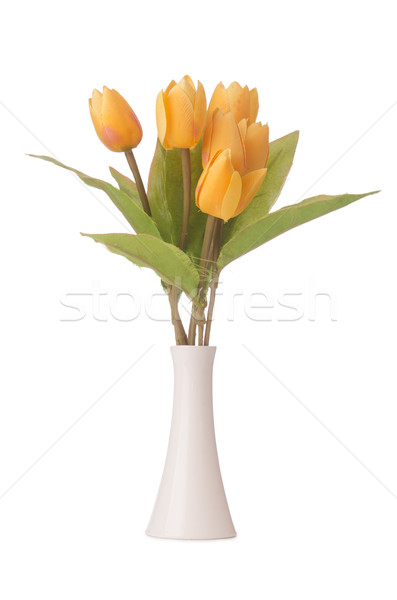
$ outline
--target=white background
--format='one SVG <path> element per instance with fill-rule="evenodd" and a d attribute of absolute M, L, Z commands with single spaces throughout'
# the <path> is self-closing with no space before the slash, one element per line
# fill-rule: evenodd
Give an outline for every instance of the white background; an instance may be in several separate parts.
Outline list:
<path fill-rule="evenodd" d="M 27 599 L 231 599 L 310 600 L 395 599 L 397 594 L 396 343 L 396 143 L 397 108 L 395 15 L 390 1 L 278 2 L 100 2 L 37 2 L 9 3 L 2 15 L 0 121 L 1 174 L 1 271 L 0 544 L 0 596 L 2 600 Z M 146 180 L 155 141 L 154 101 L 159 89 L 186 73 L 202 81 L 209 97 L 218 80 L 258 86 L 261 120 L 269 122 L 272 139 L 300 128 L 301 136 L 294 165 L 278 205 L 285 205 L 318 193 L 383 192 L 286 234 L 225 270 L 212 336 L 218 348 L 214 381 L 217 440 L 225 486 L 238 537 L 228 541 L 195 543 L 159 541 L 144 536 L 159 483 L 167 444 L 172 396 L 171 325 L 148 317 L 144 299 L 160 289 L 155 276 L 107 252 L 78 232 L 124 231 L 109 200 L 99 192 L 90 193 L 71 174 L 25 156 L 25 152 L 52 154 L 92 175 L 109 179 L 108 164 L 128 173 L 123 156 L 109 153 L 98 141 L 89 118 L 87 100 L 94 87 L 113 86 L 127 98 L 141 120 L 145 135 L 136 155 Z M 129 311 L 127 296 L 116 303 L 118 292 L 129 292 L 142 303 L 140 315 L 132 321 L 119 320 Z M 60 303 L 69 294 L 77 294 L 85 318 L 70 322 L 71 310 Z M 298 312 L 280 306 L 284 293 L 293 293 Z M 275 309 L 251 308 L 265 299 L 251 293 L 265 293 Z M 159 299 L 155 318 L 167 316 L 167 301 Z M 90 304 L 99 288 L 103 293 L 99 314 Z M 123 376 L 148 348 L 147 354 Z"/>

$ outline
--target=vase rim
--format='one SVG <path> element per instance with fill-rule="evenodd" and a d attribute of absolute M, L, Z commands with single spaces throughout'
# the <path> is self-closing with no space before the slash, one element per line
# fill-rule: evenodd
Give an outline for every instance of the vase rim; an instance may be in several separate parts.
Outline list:
<path fill-rule="evenodd" d="M 211 349 L 216 349 L 217 347 L 218 346 L 211 345 L 207 346 L 187 345 L 174 345 L 170 347 L 172 348 L 170 349 L 180 349 L 178 348 L 185 349 L 197 350 L 201 351 Z"/>

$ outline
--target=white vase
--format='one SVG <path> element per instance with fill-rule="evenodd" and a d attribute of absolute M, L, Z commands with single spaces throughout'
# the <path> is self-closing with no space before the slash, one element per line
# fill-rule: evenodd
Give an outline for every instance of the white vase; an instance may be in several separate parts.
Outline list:
<path fill-rule="evenodd" d="M 202 540 L 230 538 L 236 535 L 225 494 L 219 465 L 214 428 L 212 392 L 212 379 L 213 365 L 216 348 L 209 346 L 181 346 L 171 347 L 174 369 L 174 397 L 172 421 L 167 456 L 158 494 L 150 522 L 146 531 L 147 535 L 160 538 L 192 540 Z"/>

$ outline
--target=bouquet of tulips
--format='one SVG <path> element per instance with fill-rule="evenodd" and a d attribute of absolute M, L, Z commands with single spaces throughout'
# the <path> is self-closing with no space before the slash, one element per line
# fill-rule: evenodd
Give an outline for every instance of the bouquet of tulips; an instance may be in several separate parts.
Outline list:
<path fill-rule="evenodd" d="M 156 115 L 158 139 L 151 167 L 147 189 L 143 184 L 133 151 L 142 141 L 142 127 L 132 108 L 118 92 L 104 87 L 102 93 L 95 89 L 88 104 L 97 136 L 110 151 L 124 152 L 135 181 L 111 167 L 110 172 L 117 185 L 90 177 L 49 157 L 40 157 L 72 171 L 87 185 L 103 190 L 124 216 L 136 233 L 84 234 L 137 265 L 151 268 L 160 278 L 169 299 L 177 345 L 209 345 L 216 290 L 220 273 L 230 262 L 294 227 L 349 204 L 369 194 L 320 195 L 271 212 L 291 167 L 298 139 L 297 131 L 269 143 L 269 127 L 257 120 L 259 104 L 257 90 L 242 86 L 235 82 L 227 88 L 221 83 L 217 85 L 207 108 L 205 91 L 200 81 L 196 87 L 188 75 L 178 83 L 171 81 L 166 90 L 159 93 L 156 102 Z M 178 309 L 181 292 L 191 300 L 192 309 L 189 326 L 185 328 Z"/>

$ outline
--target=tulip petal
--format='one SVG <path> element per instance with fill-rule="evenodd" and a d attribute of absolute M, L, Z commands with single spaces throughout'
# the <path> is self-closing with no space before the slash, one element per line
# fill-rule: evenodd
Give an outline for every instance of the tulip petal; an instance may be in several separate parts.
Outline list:
<path fill-rule="evenodd" d="M 104 125 L 102 129 L 101 140 L 108 149 L 115 152 L 119 152 L 128 150 L 129 144 L 125 142 L 123 135 L 112 127 L 108 125 Z"/>
<path fill-rule="evenodd" d="M 104 145 L 111 151 L 121 151 L 123 144 L 123 137 L 121 132 L 120 134 L 122 119 L 118 112 L 113 110 L 113 99 L 111 90 L 104 86 L 102 95 L 99 91 L 97 94 L 93 94 L 93 100 L 90 106 L 91 115 L 93 120 L 94 126 L 98 136 Z M 100 111 L 99 113 L 95 113 L 93 105 L 99 106 L 99 102 L 101 102 Z M 93 116 L 93 111 L 96 116 L 96 120 Z"/>
<path fill-rule="evenodd" d="M 250 107 L 250 97 L 248 88 L 246 85 L 243 89 L 240 84 L 236 82 L 231 83 L 227 90 L 229 98 L 230 105 L 230 109 L 233 113 L 237 121 L 239 123 L 241 119 L 249 117 Z"/>
<path fill-rule="evenodd" d="M 262 168 L 266 165 L 269 153 L 269 129 L 268 125 L 261 125 L 261 123 L 254 123 L 249 126 L 245 138 L 246 162 L 248 171 L 251 171 Z"/>
<path fill-rule="evenodd" d="M 193 81 L 189 75 L 187 74 L 182 78 L 185 80 L 189 83 L 194 90 L 196 89 Z"/>
<path fill-rule="evenodd" d="M 249 122 L 252 123 L 256 121 L 257 116 L 259 108 L 259 105 L 258 92 L 256 88 L 254 88 L 249 91 L 250 104 L 249 111 Z"/>
<path fill-rule="evenodd" d="M 221 217 L 225 222 L 234 216 L 235 212 L 240 201 L 242 190 L 242 179 L 239 173 L 235 171 L 232 176 L 227 190 L 223 200 L 221 211 Z"/>
<path fill-rule="evenodd" d="M 197 90 L 194 102 L 194 117 L 193 140 L 194 143 L 193 147 L 197 145 L 201 138 L 203 131 L 206 119 L 206 97 L 204 88 L 200 81 L 198 81 Z"/>
<path fill-rule="evenodd" d="M 220 149 L 230 148 L 231 152 L 231 157 L 234 168 L 240 171 L 245 171 L 245 150 L 240 131 L 235 118 L 231 111 L 225 114 L 223 114 L 219 109 L 213 117 L 212 132 L 212 137 L 210 145 L 210 158 Z"/>
<path fill-rule="evenodd" d="M 176 81 L 174 80 L 173 79 L 167 87 L 165 91 L 165 94 L 168 95 L 172 88 L 177 85 Z"/>
<path fill-rule="evenodd" d="M 102 107 L 102 93 L 100 92 L 96 89 L 94 89 L 92 95 L 92 108 L 98 116 L 99 117 L 101 117 Z"/>
<path fill-rule="evenodd" d="M 208 113 L 204 133 L 202 147 L 202 165 L 204 169 L 210 160 L 210 153 L 212 137 L 213 125 L 213 121 L 217 113 L 221 109 L 215 109 L 212 113 Z"/>
<path fill-rule="evenodd" d="M 112 108 L 115 112 L 117 110 L 120 114 L 129 119 L 130 117 L 139 124 L 139 122 L 135 113 L 129 104 L 121 94 L 117 90 L 111 89 L 113 90 L 109 90 L 111 97 Z"/>
<path fill-rule="evenodd" d="M 100 140 L 101 138 L 102 140 L 102 122 L 100 116 L 94 108 L 92 99 L 89 99 L 89 108 L 92 121 L 96 132 Z"/>
<path fill-rule="evenodd" d="M 133 112 L 131 107 L 121 94 L 115 90 L 104 87 L 104 101 L 110 100 L 115 110 L 116 106 L 120 112 L 120 113 L 124 112 L 128 113 L 129 111 Z"/>
<path fill-rule="evenodd" d="M 167 116 L 166 105 L 168 101 L 166 94 L 162 91 L 160 91 L 157 97 L 156 102 L 156 119 L 158 134 L 159 139 L 164 148 L 170 149 L 167 140 Z"/>
<path fill-rule="evenodd" d="M 189 76 L 185 76 L 178 84 L 183 90 L 189 99 L 192 105 L 194 107 L 194 103 L 196 94 L 196 89 L 192 81 Z"/>
<path fill-rule="evenodd" d="M 262 184 L 264 180 L 266 175 L 267 169 L 263 168 L 248 173 L 242 177 L 242 186 L 241 197 L 240 202 L 233 216 L 237 216 L 246 208 L 257 192 Z"/>
<path fill-rule="evenodd" d="M 202 212 L 221 218 L 222 218 L 222 207 L 223 201 L 228 189 L 234 170 L 231 161 L 231 154 L 230 149 L 226 149 L 217 153 L 204 170 L 199 180 L 196 190 L 196 202 Z"/>
<path fill-rule="evenodd" d="M 247 132 L 248 124 L 248 120 L 246 119 L 242 119 L 238 124 L 241 136 L 244 143 L 245 143 L 245 140 Z"/>
<path fill-rule="evenodd" d="M 168 98 L 168 107 L 166 107 L 167 119 L 167 132 L 168 141 L 171 147 L 180 148 L 189 148 L 193 142 L 193 107 L 188 97 L 182 88 L 178 84 L 171 89 Z"/>
<path fill-rule="evenodd" d="M 135 113 L 129 104 L 119 92 L 113 89 L 112 91 L 114 110 L 119 110 L 120 114 L 123 118 L 124 122 L 124 129 L 126 139 L 127 137 L 126 145 L 131 147 L 136 147 L 140 142 L 142 138 L 142 127 Z"/>
<path fill-rule="evenodd" d="M 208 111 L 211 112 L 217 108 L 219 108 L 225 113 L 230 110 L 230 106 L 227 92 L 225 87 L 221 81 L 216 87 L 211 98 L 208 108 Z"/>
<path fill-rule="evenodd" d="M 101 113 L 94 110 L 94 104 L 93 99 L 89 99 L 89 106 L 91 118 L 94 125 L 95 130 L 100 140 L 109 150 L 114 151 L 119 151 L 120 149 L 121 140 L 116 131 L 104 125 Z M 102 97 L 99 91 L 97 95 L 93 93 L 93 97 L 96 96 L 95 101 L 97 109 L 99 105 L 98 102 L 99 98 L 98 94 Z"/>

